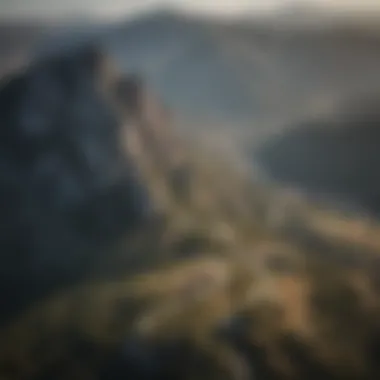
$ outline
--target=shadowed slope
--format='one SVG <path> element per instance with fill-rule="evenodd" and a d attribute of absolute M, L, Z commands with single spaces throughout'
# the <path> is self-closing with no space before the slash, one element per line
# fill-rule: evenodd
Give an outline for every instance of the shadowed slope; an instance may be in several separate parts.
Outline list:
<path fill-rule="evenodd" d="M 379 158 L 380 126 L 380 119 L 378 109 L 378 93 L 368 99 L 364 97 L 354 98 L 340 113 L 327 119 L 317 118 L 311 122 L 302 123 L 291 130 L 269 140 L 256 153 L 256 157 L 271 176 L 278 181 L 307 191 L 315 195 L 331 197 L 335 201 L 348 204 L 362 209 L 378 217 L 380 210 L 380 189 L 377 177 Z"/>

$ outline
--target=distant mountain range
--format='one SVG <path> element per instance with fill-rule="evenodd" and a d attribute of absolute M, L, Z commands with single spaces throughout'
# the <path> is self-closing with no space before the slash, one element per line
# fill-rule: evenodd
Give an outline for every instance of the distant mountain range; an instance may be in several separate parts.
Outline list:
<path fill-rule="evenodd" d="M 4 61 L 15 53 L 38 46 L 37 54 L 44 54 L 54 49 L 88 40 L 100 41 L 117 58 L 125 70 L 140 73 L 174 113 L 179 122 L 187 131 L 196 130 L 203 140 L 224 144 L 233 151 L 244 156 L 258 173 L 292 186 L 340 197 L 344 185 L 349 200 L 365 198 L 365 202 L 357 202 L 369 208 L 380 203 L 371 191 L 372 182 L 368 176 L 363 180 L 363 172 L 371 166 L 370 173 L 375 174 L 380 155 L 375 148 L 371 149 L 371 160 L 350 160 L 349 155 L 363 155 L 369 145 L 380 146 L 380 135 L 371 133 L 370 138 L 359 139 L 360 129 L 346 135 L 314 132 L 322 126 L 324 130 L 336 127 L 336 119 L 347 120 L 352 103 L 359 104 L 361 99 L 380 99 L 380 31 L 374 26 L 317 17 L 311 18 L 310 13 L 294 12 L 277 19 L 230 21 L 192 17 L 169 12 L 156 12 L 131 20 L 110 24 L 98 24 L 87 20 L 83 22 L 76 20 L 58 25 L 9 25 L 0 27 L 0 53 Z M 380 125 L 380 115 L 372 116 L 370 124 Z M 338 161 L 328 174 L 322 167 Z M 338 181 L 337 176 L 342 175 L 353 175 L 351 179 Z M 356 149 L 347 148 L 344 139 L 349 139 Z M 317 166 L 312 164 L 319 156 L 324 158 Z M 356 117 L 358 127 L 365 122 Z M 375 101 L 371 107 L 376 109 L 379 102 Z M 305 184 L 305 178 L 316 179 Z M 342 122 L 339 127 L 344 129 L 346 124 Z M 365 191 L 357 189 L 365 185 Z"/>
<path fill-rule="evenodd" d="M 304 24 L 289 20 L 299 20 L 303 13 L 297 18 L 292 12 L 282 19 L 267 21 L 222 22 L 213 19 L 188 17 L 170 12 L 157 12 L 129 21 L 108 25 L 98 25 L 86 20 L 82 22 L 77 20 L 57 26 L 49 26 L 49 38 L 46 46 L 56 48 L 68 42 L 73 43 L 88 39 L 100 39 L 119 59 L 126 70 L 140 72 L 178 114 L 186 119 L 229 124 L 234 123 L 247 124 L 269 122 L 290 117 L 296 117 L 301 112 L 306 113 L 313 112 L 322 103 L 344 96 L 360 87 L 368 90 L 379 85 L 380 77 L 377 73 L 380 61 L 380 50 L 377 37 L 361 31 L 353 31 L 321 22 L 314 21 L 311 28 L 306 28 Z M 29 29 L 22 33 L 28 41 L 41 37 L 41 33 L 31 33 Z"/>
<path fill-rule="evenodd" d="M 126 70 L 141 72 L 165 99 L 169 105 L 185 118 L 227 124 L 266 124 L 312 112 L 319 112 L 328 103 L 362 90 L 369 91 L 380 84 L 378 69 L 380 61 L 379 39 L 372 36 L 337 28 L 291 29 L 289 25 L 274 22 L 268 23 L 251 22 L 237 23 L 218 22 L 214 20 L 190 18 L 169 13 L 150 14 L 132 22 L 114 26 L 107 34 L 105 41 L 122 63 Z"/>

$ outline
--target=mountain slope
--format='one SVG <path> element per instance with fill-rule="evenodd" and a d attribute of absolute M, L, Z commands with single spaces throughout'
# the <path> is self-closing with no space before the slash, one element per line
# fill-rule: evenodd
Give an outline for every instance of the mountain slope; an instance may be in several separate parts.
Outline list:
<path fill-rule="evenodd" d="M 32 66 L 26 74 L 33 78 L 30 99 L 34 101 L 42 95 L 39 81 L 71 88 L 70 97 L 58 97 L 59 105 L 73 117 L 66 120 L 64 131 L 76 138 L 61 140 L 73 149 L 72 141 L 84 143 L 75 158 L 88 163 L 88 144 L 96 136 L 109 147 L 104 135 L 116 133 L 120 138 L 113 147 L 119 152 L 121 143 L 128 164 L 127 194 L 137 177 L 155 212 L 132 230 L 126 228 L 119 239 L 112 240 L 97 254 L 98 245 L 91 251 L 89 264 L 80 278 L 24 309 L 0 329 L 0 377 L 16 379 L 56 378 L 65 379 L 118 379 L 134 375 L 133 379 L 248 380 L 259 378 L 274 380 L 299 380 L 322 377 L 329 380 L 378 379 L 380 369 L 378 359 L 380 300 L 378 277 L 380 246 L 379 224 L 368 217 L 335 211 L 307 201 L 296 195 L 252 182 L 246 173 L 238 171 L 227 156 L 189 141 L 181 141 L 167 111 L 149 90 L 138 81 L 118 76 L 117 69 L 91 51 L 91 55 L 59 59 L 56 72 L 57 58 L 46 62 L 42 74 L 38 66 Z M 96 215 L 105 227 L 119 205 L 122 210 L 131 199 L 104 197 L 103 190 L 95 205 Z M 71 256 L 71 245 L 66 253 L 58 249 L 48 252 L 57 260 L 63 260 L 76 274 L 84 253 L 81 249 Z M 5 245 L 1 257 L 4 263 L 8 258 L 17 267 L 10 274 L 12 284 L 22 283 L 21 269 L 33 270 L 35 256 L 30 256 L 31 266 L 9 256 Z M 62 153 L 56 139 L 34 140 L 32 153 L 44 156 L 44 152 Z M 36 181 L 40 178 L 24 158 L 23 148 L 2 156 L 26 163 L 26 175 Z M 8 108 L 9 100 L 2 91 L 0 97 L 2 114 L 18 116 L 25 103 L 12 102 L 15 108 Z M 111 124 L 97 124 L 93 116 L 107 116 L 100 112 L 111 100 Z M 7 117 L 1 127 L 18 132 L 18 118 Z M 51 108 L 33 106 L 32 110 L 51 117 Z M 59 191 L 64 189 L 60 178 L 67 173 L 63 170 L 54 177 Z M 62 119 L 53 118 L 50 127 L 61 132 Z M 23 144 L 25 135 L 13 133 L 11 142 Z M 32 201 L 39 201 L 30 189 L 21 188 Z M 93 182 L 98 183 L 110 170 L 101 170 Z M 25 99 L 26 91 L 16 92 L 15 100 Z M 59 243 L 67 236 L 58 228 Z M 100 102 L 87 111 L 94 97 Z M 87 174 L 95 172 L 82 164 Z M 88 129 L 87 139 L 81 139 Z M 94 195 L 85 193 L 92 200 Z"/>

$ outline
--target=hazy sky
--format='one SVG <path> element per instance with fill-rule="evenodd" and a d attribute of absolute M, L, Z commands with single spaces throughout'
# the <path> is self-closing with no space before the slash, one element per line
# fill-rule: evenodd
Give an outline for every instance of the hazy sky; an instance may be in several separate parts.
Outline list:
<path fill-rule="evenodd" d="M 376 9 L 380 11 L 380 0 L 163 0 L 50 0 L 0 0 L 0 15 L 3 17 L 15 17 L 31 15 L 34 16 L 57 16 L 67 14 L 93 15 L 97 16 L 112 17 L 124 16 L 139 11 L 144 10 L 166 4 L 173 5 L 182 9 L 189 9 L 193 11 L 197 11 L 235 15 L 238 14 L 256 13 L 259 11 L 264 11 L 289 4 L 315 3 L 334 8 L 347 8 Z"/>

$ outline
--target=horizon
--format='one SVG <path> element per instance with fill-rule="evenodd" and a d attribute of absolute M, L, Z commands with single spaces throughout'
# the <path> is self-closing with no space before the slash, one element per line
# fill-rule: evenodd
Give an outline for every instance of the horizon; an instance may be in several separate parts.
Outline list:
<path fill-rule="evenodd" d="M 202 16 L 202 15 L 226 18 L 245 18 L 270 15 L 289 10 L 306 9 L 316 10 L 329 15 L 343 15 L 352 16 L 365 14 L 369 15 L 380 15 L 380 2 L 376 0 L 361 0 L 359 5 L 356 0 L 268 0 L 264 1 L 240 0 L 168 0 L 164 1 L 160 0 L 110 0 L 105 4 L 103 0 L 67 0 L 63 2 L 59 0 L 0 0 L 0 19 L 4 21 L 38 19 L 55 21 L 60 19 L 75 18 L 87 20 L 108 21 L 126 18 L 134 18 L 144 14 L 163 10 Z"/>

